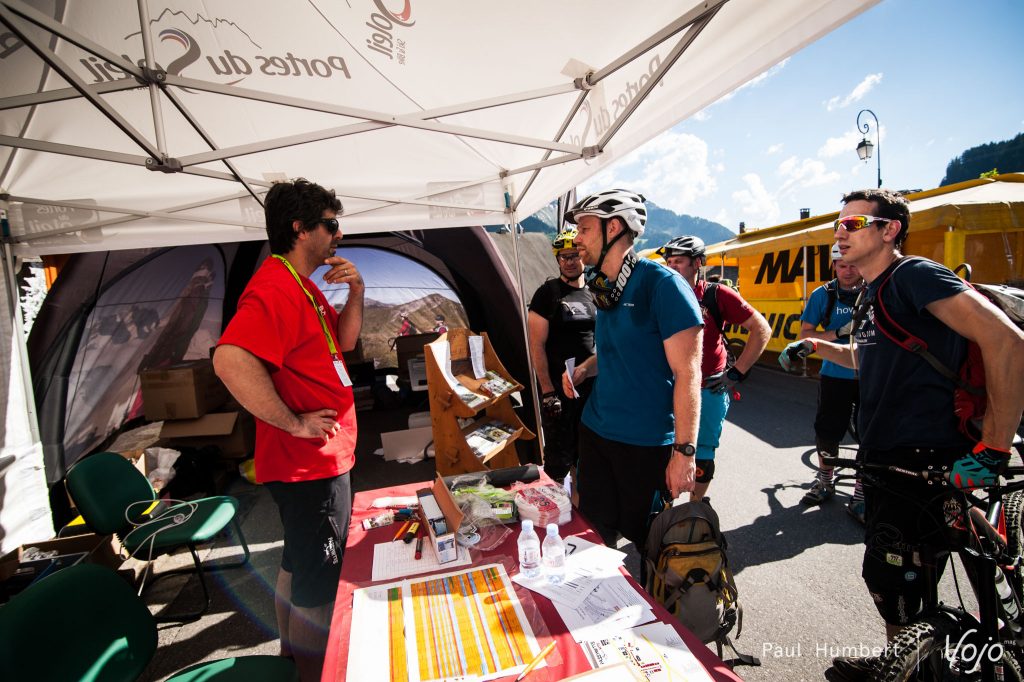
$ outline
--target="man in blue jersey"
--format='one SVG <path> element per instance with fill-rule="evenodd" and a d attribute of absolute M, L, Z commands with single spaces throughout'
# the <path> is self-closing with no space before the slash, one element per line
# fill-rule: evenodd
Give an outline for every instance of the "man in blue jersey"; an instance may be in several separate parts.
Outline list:
<path fill-rule="evenodd" d="M 821 367 L 817 409 L 814 425 L 816 447 L 819 457 L 819 470 L 815 480 L 801 501 L 807 505 L 818 505 L 834 496 L 833 468 L 822 464 L 821 455 L 838 457 L 840 443 L 856 410 L 859 389 L 855 370 L 824 360 Z M 838 244 L 833 244 L 831 251 L 836 277 L 813 291 L 802 314 L 800 339 L 810 338 L 848 344 L 850 337 L 854 305 L 864 282 L 855 265 L 843 261 Z M 850 514 L 863 524 L 864 508 L 862 485 L 858 477 L 853 498 L 848 507 Z"/>
<path fill-rule="evenodd" d="M 930 467 L 948 468 L 950 482 L 958 488 L 973 489 L 994 482 L 1010 457 L 1009 448 L 1024 408 L 1024 335 L 1000 310 L 943 266 L 924 258 L 906 258 L 901 254 L 910 226 L 909 203 L 897 193 L 883 189 L 868 189 L 847 194 L 834 231 L 844 261 L 856 265 L 866 282 L 864 315 L 855 312 L 855 320 L 864 320 L 853 333 L 854 344 L 808 339 L 796 341 L 780 354 L 780 363 L 789 370 L 795 359 L 816 352 L 824 359 L 859 370 L 858 432 L 861 456 L 866 463 L 891 465 L 917 471 Z M 879 474 L 865 487 L 866 525 L 862 576 L 885 626 L 890 641 L 919 614 L 928 589 L 921 563 L 930 556 L 940 574 L 946 558 L 950 525 L 960 524 L 964 509 L 957 497 L 923 481 L 895 474 Z M 953 404 L 954 384 L 920 355 L 900 347 L 875 321 L 882 307 L 891 320 L 925 342 L 930 353 L 947 367 L 960 367 L 967 352 L 967 340 L 977 343 L 984 361 L 988 406 L 978 441 L 961 434 Z M 876 657 L 836 657 L 825 677 L 832 682 L 876 679 L 881 661 Z"/>
<path fill-rule="evenodd" d="M 596 321 L 596 353 L 576 367 L 571 377 L 563 374 L 563 389 L 570 396 L 573 384 L 597 377 L 580 424 L 580 460 L 578 469 L 580 510 L 611 546 L 619 532 L 639 548 L 643 546 L 647 520 L 658 491 L 666 489 L 675 497 L 694 488 L 696 440 L 700 402 L 702 316 L 692 289 L 677 273 L 647 259 L 638 259 L 633 249 L 634 239 L 643 234 L 647 218 L 643 196 L 624 190 L 611 190 L 587 196 L 566 213 L 566 220 L 579 226 L 575 244 L 585 265 L 591 266 L 586 279 L 598 309 Z"/>

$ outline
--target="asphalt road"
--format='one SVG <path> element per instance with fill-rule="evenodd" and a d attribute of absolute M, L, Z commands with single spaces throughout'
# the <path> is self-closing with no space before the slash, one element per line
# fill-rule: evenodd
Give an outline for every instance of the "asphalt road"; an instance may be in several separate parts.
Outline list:
<path fill-rule="evenodd" d="M 741 387 L 742 398 L 732 404 L 717 456 L 716 475 L 708 493 L 725 530 L 743 612 L 742 634 L 733 640 L 740 651 L 760 657 L 762 667 L 738 667 L 735 672 L 747 680 L 821 680 L 834 655 L 856 655 L 884 645 L 884 626 L 860 578 L 863 538 L 862 527 L 845 512 L 853 482 L 840 483 L 837 496 L 820 507 L 806 507 L 799 502 L 814 476 L 813 427 L 817 381 L 759 367 Z M 948 568 L 940 592 L 947 602 L 958 602 Z M 956 565 L 961 585 L 969 591 L 962 569 Z M 854 455 L 851 443 L 844 454 Z"/>

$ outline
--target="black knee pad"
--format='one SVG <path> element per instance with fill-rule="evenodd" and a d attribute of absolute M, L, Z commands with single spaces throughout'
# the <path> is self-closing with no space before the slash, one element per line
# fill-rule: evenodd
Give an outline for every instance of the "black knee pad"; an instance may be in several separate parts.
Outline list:
<path fill-rule="evenodd" d="M 695 463 L 696 467 L 695 481 L 698 483 L 710 483 L 713 478 L 715 469 L 715 460 L 711 459 L 697 459 Z"/>

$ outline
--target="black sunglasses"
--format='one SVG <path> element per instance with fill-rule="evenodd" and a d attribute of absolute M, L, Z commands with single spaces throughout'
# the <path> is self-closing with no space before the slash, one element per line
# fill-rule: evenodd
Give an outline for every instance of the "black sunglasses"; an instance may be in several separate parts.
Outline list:
<path fill-rule="evenodd" d="M 329 234 L 333 236 L 339 231 L 340 227 L 338 220 L 334 218 L 328 219 L 322 218 L 309 224 L 313 226 L 320 224 L 324 225 Z"/>

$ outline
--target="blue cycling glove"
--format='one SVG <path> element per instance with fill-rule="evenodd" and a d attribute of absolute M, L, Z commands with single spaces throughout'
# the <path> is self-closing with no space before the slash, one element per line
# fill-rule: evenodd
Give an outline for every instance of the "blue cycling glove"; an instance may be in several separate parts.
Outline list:
<path fill-rule="evenodd" d="M 779 364 L 787 371 L 793 371 L 793 365 L 796 361 L 807 357 L 817 350 L 817 342 L 811 339 L 804 339 L 789 344 L 778 356 Z"/>
<path fill-rule="evenodd" d="M 951 483 L 958 488 L 966 490 L 971 490 L 995 484 L 999 476 L 1005 469 L 1010 457 L 1009 453 L 992 448 L 979 442 L 972 452 L 954 462 L 949 478 Z"/>

